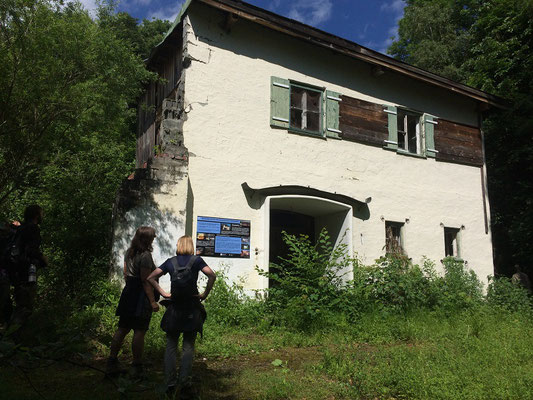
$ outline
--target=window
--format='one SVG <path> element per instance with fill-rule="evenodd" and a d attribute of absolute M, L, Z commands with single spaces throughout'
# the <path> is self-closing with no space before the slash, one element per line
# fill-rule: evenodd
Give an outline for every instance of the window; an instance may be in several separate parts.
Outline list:
<path fill-rule="evenodd" d="M 321 91 L 290 83 L 290 128 L 317 134 L 321 134 L 322 106 L 322 93 Z"/>
<path fill-rule="evenodd" d="M 421 154 L 420 135 L 420 123 L 421 115 L 405 111 L 406 110 L 397 110 L 397 123 L 398 145 L 398 149 L 417 154 Z"/>
<path fill-rule="evenodd" d="M 449 228 L 445 227 L 444 230 L 445 254 L 446 257 L 450 256 L 451 257 L 455 257 L 460 258 L 460 248 L 459 244 L 460 234 L 460 229 L 454 228 Z"/>
<path fill-rule="evenodd" d="M 402 223 L 387 221 L 385 221 L 386 245 L 386 254 L 404 254 L 402 233 L 404 224 Z"/>
<path fill-rule="evenodd" d="M 394 106 L 385 106 L 384 111 L 388 116 L 388 138 L 385 142 L 385 148 L 397 151 L 404 154 L 407 153 L 424 157 L 435 158 L 438 152 L 435 148 L 434 137 L 434 125 L 438 124 L 435 117 L 429 114 L 423 114 L 413 111 L 398 108 Z"/>
<path fill-rule="evenodd" d="M 270 126 L 315 136 L 340 139 L 339 120 L 339 104 L 342 100 L 339 93 L 273 76 L 271 80 L 271 104 Z"/>

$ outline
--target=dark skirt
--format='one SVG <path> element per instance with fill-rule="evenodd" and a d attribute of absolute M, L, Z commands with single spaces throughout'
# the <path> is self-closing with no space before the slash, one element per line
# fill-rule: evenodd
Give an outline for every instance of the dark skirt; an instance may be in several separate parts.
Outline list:
<path fill-rule="evenodd" d="M 149 300 L 145 293 L 141 279 L 137 277 L 126 277 L 126 284 L 122 292 L 116 311 L 116 316 L 131 318 L 139 318 L 145 320 L 151 318 L 152 310 Z"/>
<path fill-rule="evenodd" d="M 173 301 L 168 301 L 166 304 L 167 308 L 161 322 L 161 329 L 168 334 L 175 334 L 187 332 L 198 332 L 203 335 L 203 324 L 207 316 L 207 314 L 203 305 L 200 301 L 190 302 L 183 304 Z"/>

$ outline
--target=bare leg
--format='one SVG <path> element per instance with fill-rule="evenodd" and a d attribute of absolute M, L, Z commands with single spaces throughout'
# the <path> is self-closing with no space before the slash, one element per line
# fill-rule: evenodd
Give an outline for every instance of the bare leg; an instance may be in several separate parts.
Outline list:
<path fill-rule="evenodd" d="M 132 342 L 133 364 L 137 365 L 142 364 L 142 358 L 144 346 L 144 340 L 146 332 L 145 330 L 134 330 L 134 334 Z"/>
<path fill-rule="evenodd" d="M 121 328 L 119 327 L 115 333 L 115 334 L 112 340 L 110 350 L 110 354 L 109 358 L 112 359 L 116 359 L 117 357 L 124 340 L 125 336 L 129 333 L 130 329 L 125 328 Z"/>

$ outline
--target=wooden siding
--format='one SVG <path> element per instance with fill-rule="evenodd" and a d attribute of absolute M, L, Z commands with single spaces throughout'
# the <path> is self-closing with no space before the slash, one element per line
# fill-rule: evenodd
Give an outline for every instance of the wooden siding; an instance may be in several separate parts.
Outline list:
<path fill-rule="evenodd" d="M 147 85 L 144 93 L 139 100 L 138 111 L 138 119 L 136 161 L 137 168 L 142 168 L 144 164 L 152 159 L 159 141 L 157 137 L 158 129 L 156 129 L 156 115 L 162 104 L 163 100 L 169 96 L 179 84 L 182 70 L 182 53 L 181 38 L 177 35 L 173 35 L 173 40 L 172 44 L 169 43 L 157 59 L 158 63 L 152 62 L 151 69 L 159 75 L 159 82 L 152 82 Z"/>
<path fill-rule="evenodd" d="M 387 119 L 387 113 L 383 112 L 384 106 L 346 96 L 341 96 L 342 101 L 340 102 L 339 115 L 339 128 L 341 131 L 341 137 L 345 140 L 354 141 L 381 147 L 388 138 Z"/>
<path fill-rule="evenodd" d="M 483 156 L 481 132 L 479 128 L 465 125 L 442 119 L 438 119 L 438 123 L 435 127 L 435 146 L 438 151 L 436 159 L 440 161 L 444 161 L 476 166 L 483 166 Z"/>
<path fill-rule="evenodd" d="M 342 139 L 382 147 L 388 139 L 388 114 L 384 112 L 384 106 L 374 103 L 346 96 L 341 96 L 339 115 L 339 127 Z M 434 131 L 435 148 L 437 152 L 436 160 L 476 166 L 483 166 L 483 156 L 481 132 L 479 128 L 442 119 L 438 119 Z"/>

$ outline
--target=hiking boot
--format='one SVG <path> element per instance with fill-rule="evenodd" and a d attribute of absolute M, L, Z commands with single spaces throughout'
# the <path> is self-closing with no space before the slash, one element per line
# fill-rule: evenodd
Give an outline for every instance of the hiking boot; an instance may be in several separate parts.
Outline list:
<path fill-rule="evenodd" d="M 177 391 L 177 387 L 175 385 L 171 385 L 169 386 L 168 386 L 166 391 L 165 393 L 168 399 L 174 399 Z"/>
<path fill-rule="evenodd" d="M 191 380 L 190 379 L 183 383 L 181 384 L 179 394 L 180 392 L 180 400 L 191 400 L 196 398 L 197 394 L 194 385 L 193 385 Z"/>
<path fill-rule="evenodd" d="M 144 367 L 142 363 L 136 363 L 132 364 L 132 377 L 136 380 L 142 380 L 144 377 Z"/>
<path fill-rule="evenodd" d="M 106 365 L 105 376 L 111 378 L 117 377 L 120 373 L 124 372 L 118 360 L 118 358 L 108 358 Z"/>

